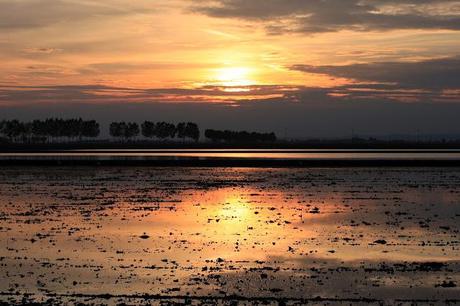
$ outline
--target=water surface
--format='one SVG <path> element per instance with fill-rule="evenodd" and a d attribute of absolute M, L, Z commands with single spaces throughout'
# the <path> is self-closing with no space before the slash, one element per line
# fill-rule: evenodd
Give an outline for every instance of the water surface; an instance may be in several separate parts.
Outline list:
<path fill-rule="evenodd" d="M 327 303 L 334 301 L 343 303 L 428 300 L 438 303 L 460 299 L 460 225 L 460 169 L 450 168 L 408 169 L 402 168 L 322 169 L 158 168 L 58 168 L 37 168 L 3 167 L 0 176 L 0 246 L 0 275 L 4 281 L 0 285 L 0 300 L 17 301 L 25 297 L 34 301 L 45 301 L 57 296 L 60 301 L 127 302 L 145 304 L 146 293 L 150 302 L 159 302 L 165 299 L 183 301 L 185 295 L 198 304 L 206 297 L 228 303 L 237 296 L 236 300 L 297 303 L 303 304 L 319 296 Z"/>

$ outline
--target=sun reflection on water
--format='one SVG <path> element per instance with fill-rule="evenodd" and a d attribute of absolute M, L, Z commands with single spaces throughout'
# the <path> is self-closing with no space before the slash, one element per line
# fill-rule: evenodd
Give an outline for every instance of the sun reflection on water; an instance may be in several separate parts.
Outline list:
<path fill-rule="evenodd" d="M 222 278 L 225 283 L 232 277 L 253 285 L 252 273 L 263 284 L 275 284 L 284 270 L 290 273 L 289 287 L 297 288 L 294 276 L 302 274 L 306 283 L 316 285 L 316 279 L 308 278 L 314 267 L 321 278 L 323 271 L 344 266 L 350 267 L 349 274 L 363 261 L 367 266 L 382 262 L 423 261 L 458 261 L 458 247 L 450 232 L 458 229 L 454 218 L 448 217 L 458 214 L 458 194 L 449 192 L 433 194 L 428 188 L 411 191 L 399 183 L 405 178 L 394 172 L 386 173 L 385 185 L 375 178 L 375 174 L 362 169 L 359 179 L 347 170 L 310 170 L 213 169 L 174 170 L 172 174 L 158 170 L 118 170 L 108 169 L 89 176 L 82 172 L 70 178 L 54 176 L 47 181 L 16 174 L 17 185 L 3 184 L 0 199 L 5 205 L 1 211 L 5 217 L 5 225 L 0 237 L 6 248 L 0 249 L 0 255 L 7 263 L 3 267 L 22 287 L 34 290 L 18 273 L 25 275 L 31 271 L 48 278 L 49 285 L 64 291 L 97 293 L 104 292 L 148 292 L 168 294 L 167 288 L 184 288 L 204 294 L 214 289 L 212 281 Z M 441 188 L 454 190 L 457 184 L 446 187 L 442 177 L 427 177 Z M 435 242 L 451 242 L 452 248 L 439 248 Z M 430 227 L 420 226 L 419 220 L 433 219 Z M 52 283 L 56 273 L 64 280 L 61 284 Z M 104 179 L 104 183 L 93 180 L 97 175 Z"/>

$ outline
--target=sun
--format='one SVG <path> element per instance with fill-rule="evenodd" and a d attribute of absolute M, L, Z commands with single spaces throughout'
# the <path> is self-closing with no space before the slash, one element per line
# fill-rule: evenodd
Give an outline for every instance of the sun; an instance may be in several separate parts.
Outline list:
<path fill-rule="evenodd" d="M 218 84 L 224 86 L 234 87 L 243 86 L 248 86 L 254 84 L 254 80 L 251 80 L 252 69 L 245 67 L 226 67 L 222 68 L 216 69 L 216 74 L 215 78 Z"/>

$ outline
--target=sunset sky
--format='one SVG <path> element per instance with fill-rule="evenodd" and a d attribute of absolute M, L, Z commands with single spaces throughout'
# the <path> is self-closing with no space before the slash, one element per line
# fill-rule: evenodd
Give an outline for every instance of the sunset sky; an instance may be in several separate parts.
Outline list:
<path fill-rule="evenodd" d="M 460 1 L 419 0 L 137 0 L 0 0 L 0 117 L 27 119 L 55 116 L 71 117 L 80 116 L 105 122 L 112 120 L 193 120 L 205 127 L 238 129 L 273 130 L 285 137 L 343 137 L 353 132 L 370 135 L 411 134 L 460 134 Z"/>

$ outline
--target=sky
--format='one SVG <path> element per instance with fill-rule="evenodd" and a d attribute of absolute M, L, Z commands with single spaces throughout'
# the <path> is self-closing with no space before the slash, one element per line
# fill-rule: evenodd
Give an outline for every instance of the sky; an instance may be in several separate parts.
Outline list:
<path fill-rule="evenodd" d="M 288 138 L 347 137 L 351 134 L 373 135 L 412 134 L 460 134 L 460 1 L 436 0 L 101 0 L 0 0 L 0 118 L 25 120 L 50 117 L 81 117 L 99 120 L 104 124 L 119 120 L 144 121 L 195 121 L 205 128 L 227 128 L 237 130 L 275 131 L 279 136 Z"/>

